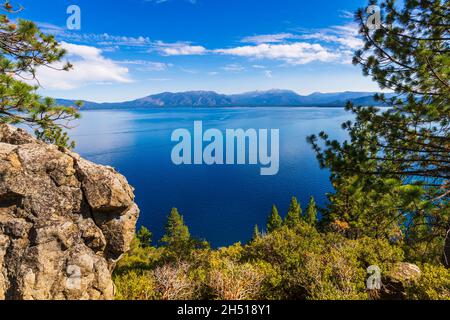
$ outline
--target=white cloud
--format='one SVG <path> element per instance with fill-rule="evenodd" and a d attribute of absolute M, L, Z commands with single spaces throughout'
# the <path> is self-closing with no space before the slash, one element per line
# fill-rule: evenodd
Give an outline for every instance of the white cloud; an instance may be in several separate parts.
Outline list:
<path fill-rule="evenodd" d="M 66 50 L 69 56 L 76 57 L 80 57 L 87 60 L 99 60 L 103 59 L 101 55 L 101 50 L 97 48 L 89 46 L 79 45 L 63 42 L 62 41 L 61 46 L 61 47 Z"/>
<path fill-rule="evenodd" d="M 282 33 L 278 34 L 260 35 L 245 37 L 242 41 L 242 42 L 247 43 L 264 44 L 262 43 L 278 43 L 286 41 L 284 40 L 295 38 L 294 34 L 288 33 Z"/>
<path fill-rule="evenodd" d="M 267 59 L 282 60 L 291 64 L 298 65 L 305 64 L 316 61 L 327 62 L 331 62 L 339 60 L 340 54 L 332 52 L 319 44 L 312 44 L 304 42 L 296 42 L 298 43 L 284 44 L 262 44 L 254 46 L 244 46 L 228 49 L 223 49 L 215 50 L 215 52 L 222 54 L 261 59 Z"/>
<path fill-rule="evenodd" d="M 97 83 L 127 83 L 132 82 L 129 76 L 129 72 L 128 68 L 122 67 L 115 62 L 104 57 L 101 50 L 97 48 L 88 46 L 72 44 L 61 41 L 61 47 L 68 51 L 67 59 L 74 65 L 73 69 L 67 72 L 55 70 L 47 67 L 42 67 L 38 68 L 36 76 L 42 86 L 46 89 L 54 89 L 65 90 L 74 89 L 88 84 Z M 53 68 L 59 69 L 64 65 L 61 61 L 52 65 Z"/>
<path fill-rule="evenodd" d="M 163 55 L 169 56 L 190 55 L 202 55 L 208 52 L 206 48 L 202 46 L 190 45 L 192 44 L 184 42 L 170 43 L 165 43 L 161 41 L 157 41 L 155 45 L 157 51 L 158 51 Z M 153 49 L 149 50 L 153 52 Z"/>
<path fill-rule="evenodd" d="M 204 47 L 200 46 L 196 46 L 184 45 L 186 46 L 172 47 L 162 48 L 161 51 L 162 52 L 166 55 L 196 55 L 203 54 L 207 51 Z"/>

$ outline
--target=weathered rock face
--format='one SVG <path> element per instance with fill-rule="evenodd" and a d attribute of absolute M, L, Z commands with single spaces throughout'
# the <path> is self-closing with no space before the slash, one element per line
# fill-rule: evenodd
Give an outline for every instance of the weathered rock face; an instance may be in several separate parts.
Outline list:
<path fill-rule="evenodd" d="M 381 293 L 381 298 L 384 299 L 395 300 L 399 300 L 406 299 L 406 292 L 405 287 L 410 283 L 417 280 L 421 277 L 421 272 L 420 268 L 416 265 L 408 263 L 402 262 L 395 265 L 390 272 L 383 280 L 383 287 Z"/>
<path fill-rule="evenodd" d="M 67 150 L 39 142 L 22 130 L 6 125 L 0 125 L 0 299 L 112 299 L 114 295 L 114 287 L 111 277 L 116 262 L 128 249 L 134 234 L 139 211 L 134 201 L 134 194 L 126 179 L 111 168 L 94 164 Z"/>

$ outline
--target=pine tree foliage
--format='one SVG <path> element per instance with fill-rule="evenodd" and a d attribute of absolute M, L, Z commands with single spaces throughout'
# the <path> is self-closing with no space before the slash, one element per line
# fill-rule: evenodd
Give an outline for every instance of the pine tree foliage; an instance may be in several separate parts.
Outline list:
<path fill-rule="evenodd" d="M 310 225 L 315 226 L 318 220 L 317 214 L 318 214 L 317 206 L 314 197 L 311 196 L 310 200 L 306 209 L 305 213 L 303 217 L 307 224 L 308 223 Z"/>
<path fill-rule="evenodd" d="M 370 5 L 380 5 L 380 27 L 373 31 L 367 23 L 370 14 L 364 9 L 359 10 L 355 17 L 360 26 L 360 33 L 365 46 L 356 52 L 353 61 L 355 65 L 361 65 L 364 75 L 371 77 L 381 88 L 393 91 L 395 95 L 389 99 L 384 95 L 377 95 L 376 99 L 387 108 L 364 107 L 348 104 L 347 109 L 353 113 L 355 120 L 344 123 L 343 127 L 348 133 L 349 139 L 343 143 L 333 140 L 323 131 L 319 136 L 323 145 L 315 135 L 308 138 L 317 154 L 321 166 L 331 169 L 333 185 L 339 188 L 333 197 L 332 210 L 334 214 L 341 213 L 340 219 L 347 223 L 364 220 L 366 224 L 372 221 L 372 225 L 383 220 L 390 223 L 379 224 L 379 228 L 385 225 L 389 228 L 395 225 L 405 228 L 404 221 L 426 221 L 430 226 L 428 235 L 421 239 L 427 243 L 436 239 L 443 244 L 443 239 L 450 228 L 450 210 L 449 206 L 450 190 L 450 86 L 449 82 L 450 62 L 450 6 L 447 0 L 406 0 L 401 3 L 391 0 L 386 0 L 379 3 L 371 0 Z M 368 215 L 351 207 L 361 207 L 363 202 L 367 211 L 374 206 Z M 410 222 L 406 227 L 415 227 Z M 334 210 L 338 205 L 341 210 Z"/>
<path fill-rule="evenodd" d="M 296 197 L 293 197 L 291 200 L 290 206 L 287 214 L 284 221 L 284 225 L 285 225 L 290 228 L 293 228 L 299 224 L 301 220 L 302 215 L 302 211 L 301 206 L 298 201 Z"/>
<path fill-rule="evenodd" d="M 152 233 L 144 226 L 142 226 L 137 233 L 137 237 L 141 246 L 144 247 L 150 247 L 152 243 Z"/>
<path fill-rule="evenodd" d="M 185 252 L 188 247 L 192 244 L 191 236 L 188 228 L 184 222 L 184 218 L 178 211 L 176 208 L 173 208 L 169 216 L 165 229 L 165 235 L 161 239 L 161 243 L 179 253 Z"/>
<path fill-rule="evenodd" d="M 19 19 L 16 24 L 11 21 L 23 8 L 15 9 L 7 0 L 0 7 L 3 12 L 0 16 L 0 123 L 17 124 L 24 124 L 33 128 L 37 137 L 43 141 L 66 147 L 75 147 L 64 130 L 70 128 L 70 121 L 79 118 L 78 108 L 81 104 L 77 103 L 74 107 L 58 106 L 52 98 L 43 98 L 36 93 L 39 86 L 39 81 L 36 76 L 38 68 L 50 68 L 55 69 L 55 63 L 60 63 L 67 52 L 59 46 L 53 35 L 45 35 L 33 22 Z M 73 67 L 70 63 L 66 63 L 59 69 L 61 72 L 68 71 Z"/>
<path fill-rule="evenodd" d="M 270 214 L 267 222 L 267 226 L 266 228 L 268 233 L 272 232 L 278 229 L 283 225 L 283 221 L 281 216 L 280 216 L 277 208 L 274 204 L 272 207 L 272 210 Z"/>

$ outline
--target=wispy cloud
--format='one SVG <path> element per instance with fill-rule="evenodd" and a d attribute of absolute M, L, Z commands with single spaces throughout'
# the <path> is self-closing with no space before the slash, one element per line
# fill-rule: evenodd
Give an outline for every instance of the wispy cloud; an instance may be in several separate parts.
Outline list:
<path fill-rule="evenodd" d="M 120 46 L 139 47 L 143 47 L 147 46 L 152 45 L 152 41 L 147 37 L 140 36 L 136 37 L 124 36 L 119 36 L 111 35 L 107 33 L 99 34 L 85 34 L 71 33 L 67 33 L 63 36 L 70 40 L 80 42 L 95 43 L 102 46 Z"/>
<path fill-rule="evenodd" d="M 198 74 L 199 72 L 197 70 L 185 68 L 183 67 L 179 67 L 180 70 L 185 73 L 192 74 Z"/>
<path fill-rule="evenodd" d="M 242 39 L 242 42 L 247 43 L 261 44 L 266 43 L 280 43 L 286 41 L 284 40 L 295 38 L 294 34 L 288 33 L 280 33 L 278 34 L 273 34 L 261 35 L 249 36 Z"/>
<path fill-rule="evenodd" d="M 139 70 L 144 71 L 164 71 L 173 66 L 172 64 L 165 63 L 161 62 L 157 62 L 144 60 L 120 60 L 122 61 L 117 61 L 117 63 L 126 65 L 137 66 Z"/>
<path fill-rule="evenodd" d="M 52 24 L 44 22 L 36 22 L 37 25 L 40 29 L 42 31 L 45 33 L 58 34 L 64 33 L 65 32 L 65 28 Z"/>
<path fill-rule="evenodd" d="M 156 41 L 154 47 L 149 50 L 152 51 L 157 51 L 163 55 L 169 56 L 192 55 L 202 55 L 207 53 L 209 51 L 205 47 L 196 45 L 192 45 L 191 43 L 187 42 L 165 43 L 161 41 Z"/>
<path fill-rule="evenodd" d="M 345 10 L 340 10 L 339 13 L 339 17 L 347 19 L 351 19 L 354 18 L 355 14 L 352 12 Z"/>
<path fill-rule="evenodd" d="M 230 72 L 240 72 L 245 71 L 245 67 L 239 64 L 230 64 L 223 67 L 221 68 L 224 70 Z"/>
<path fill-rule="evenodd" d="M 150 46 L 154 44 L 150 38 L 142 36 L 130 37 L 132 36 L 125 36 L 111 35 L 107 33 L 95 34 L 90 33 L 86 33 L 72 32 L 63 27 L 52 24 L 39 22 L 38 25 L 42 32 L 49 34 L 53 34 L 63 41 L 72 42 L 76 42 L 86 44 L 109 47 L 116 47 L 122 46 L 137 47 Z"/>

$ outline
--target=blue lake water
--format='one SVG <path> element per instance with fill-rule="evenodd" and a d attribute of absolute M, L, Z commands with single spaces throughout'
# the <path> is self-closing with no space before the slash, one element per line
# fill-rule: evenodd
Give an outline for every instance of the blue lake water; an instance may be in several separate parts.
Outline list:
<path fill-rule="evenodd" d="M 229 245 L 239 241 L 245 242 L 251 238 L 254 225 L 264 227 L 272 204 L 276 204 L 283 215 L 287 210 L 291 197 L 297 195 L 304 208 L 312 194 L 320 206 L 326 203 L 325 194 L 331 190 L 328 171 L 320 169 L 311 147 L 306 141 L 307 136 L 324 130 L 338 140 L 345 138 L 345 132 L 341 130 L 340 124 L 351 116 L 341 108 L 277 108 L 168 109 L 117 111 L 85 111 L 75 129 L 70 133 L 77 143 L 76 151 L 86 158 L 97 163 L 113 166 L 135 187 L 136 200 L 141 210 L 139 225 L 145 225 L 153 232 L 155 242 L 162 236 L 166 219 L 172 207 L 177 207 L 184 217 L 194 237 L 206 239 L 215 247 Z M 228 129 L 280 129 L 280 170 L 276 176 L 260 176 L 260 165 L 177 166 L 172 163 L 171 153 L 175 143 L 171 142 L 171 135 L 174 129 L 183 128 L 193 130 L 193 122 L 201 119 L 205 129 L 216 128 L 224 131 Z"/>

